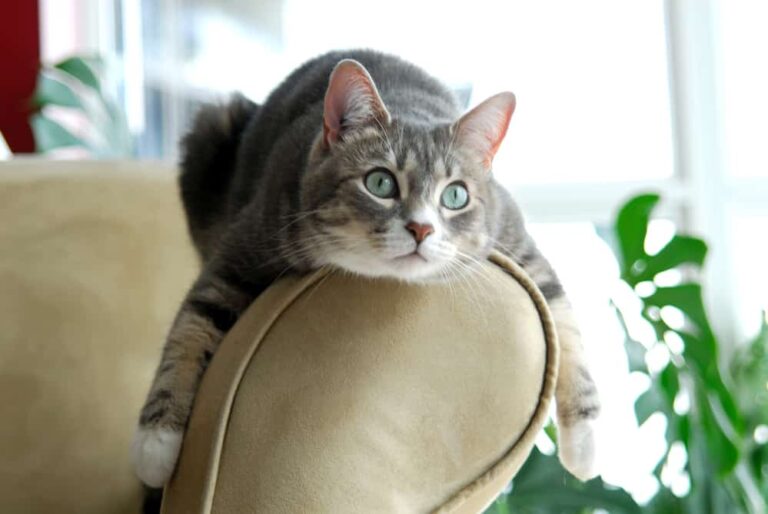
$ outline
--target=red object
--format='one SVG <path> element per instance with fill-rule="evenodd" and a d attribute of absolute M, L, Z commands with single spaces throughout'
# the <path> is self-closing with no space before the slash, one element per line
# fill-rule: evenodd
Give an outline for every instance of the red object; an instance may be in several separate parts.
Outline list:
<path fill-rule="evenodd" d="M 0 130 L 14 153 L 28 153 L 34 151 L 34 141 L 28 121 L 31 109 L 30 101 L 35 88 L 40 59 L 39 11 L 38 0 L 0 0 Z"/>

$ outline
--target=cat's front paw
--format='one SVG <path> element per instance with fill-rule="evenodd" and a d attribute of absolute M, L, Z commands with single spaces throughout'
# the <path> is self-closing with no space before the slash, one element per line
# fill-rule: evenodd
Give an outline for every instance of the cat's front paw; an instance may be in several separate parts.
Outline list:
<path fill-rule="evenodd" d="M 598 475 L 594 429 L 593 423 L 589 420 L 582 420 L 568 427 L 560 427 L 558 436 L 559 454 L 560 461 L 567 470 L 578 479 L 585 481 L 592 479 Z"/>
<path fill-rule="evenodd" d="M 134 437 L 132 448 L 133 463 L 136 473 L 142 482 L 151 487 L 159 488 L 164 486 L 170 478 L 175 468 L 182 442 L 183 432 L 167 428 L 157 427 L 144 428 L 139 427 Z"/>

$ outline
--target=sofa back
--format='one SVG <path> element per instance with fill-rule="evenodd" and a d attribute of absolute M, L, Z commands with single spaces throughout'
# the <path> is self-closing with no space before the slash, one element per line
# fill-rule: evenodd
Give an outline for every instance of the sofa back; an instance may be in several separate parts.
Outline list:
<path fill-rule="evenodd" d="M 142 489 L 131 469 L 129 447 L 138 414 L 159 359 L 163 337 L 199 266 L 188 237 L 177 190 L 175 168 L 169 164 L 136 162 L 14 160 L 0 164 L 0 513 L 139 513 Z"/>

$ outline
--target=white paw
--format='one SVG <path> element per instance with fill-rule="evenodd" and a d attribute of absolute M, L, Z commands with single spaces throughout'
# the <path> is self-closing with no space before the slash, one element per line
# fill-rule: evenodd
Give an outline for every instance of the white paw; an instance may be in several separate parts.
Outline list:
<path fill-rule="evenodd" d="M 594 427 L 592 422 L 585 420 L 568 427 L 560 427 L 558 436 L 559 454 L 560 461 L 567 470 L 578 479 L 584 481 L 590 480 L 598 475 L 598 471 L 595 442 Z"/>
<path fill-rule="evenodd" d="M 164 486 L 173 473 L 179 453 L 183 436 L 183 432 L 165 428 L 138 428 L 135 434 L 132 446 L 132 455 L 134 467 L 137 475 L 148 486 L 158 488 Z"/>

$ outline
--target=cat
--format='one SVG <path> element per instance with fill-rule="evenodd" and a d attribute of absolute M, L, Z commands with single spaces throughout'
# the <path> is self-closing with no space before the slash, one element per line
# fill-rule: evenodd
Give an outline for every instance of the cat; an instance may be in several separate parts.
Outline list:
<path fill-rule="evenodd" d="M 462 116 L 453 92 L 419 68 L 393 56 L 367 50 L 328 53 L 298 67 L 260 106 L 237 94 L 225 105 L 207 105 L 199 112 L 192 131 L 184 138 L 180 187 L 191 236 L 203 263 L 202 271 L 185 298 L 167 338 L 156 375 L 141 415 L 132 450 L 137 474 L 148 486 L 162 487 L 173 472 L 198 384 L 218 345 L 246 307 L 277 278 L 286 273 L 304 273 L 326 265 L 362 275 L 421 282 L 476 265 L 494 249 L 511 257 L 527 271 L 544 295 L 553 314 L 562 350 L 556 394 L 560 462 L 575 476 L 585 481 L 596 475 L 593 426 L 600 410 L 596 388 L 587 368 L 575 319 L 558 277 L 526 231 L 521 213 L 507 191 L 496 182 L 491 172 L 493 158 L 503 140 L 515 106 L 514 94 L 506 92 L 492 96 Z"/>

